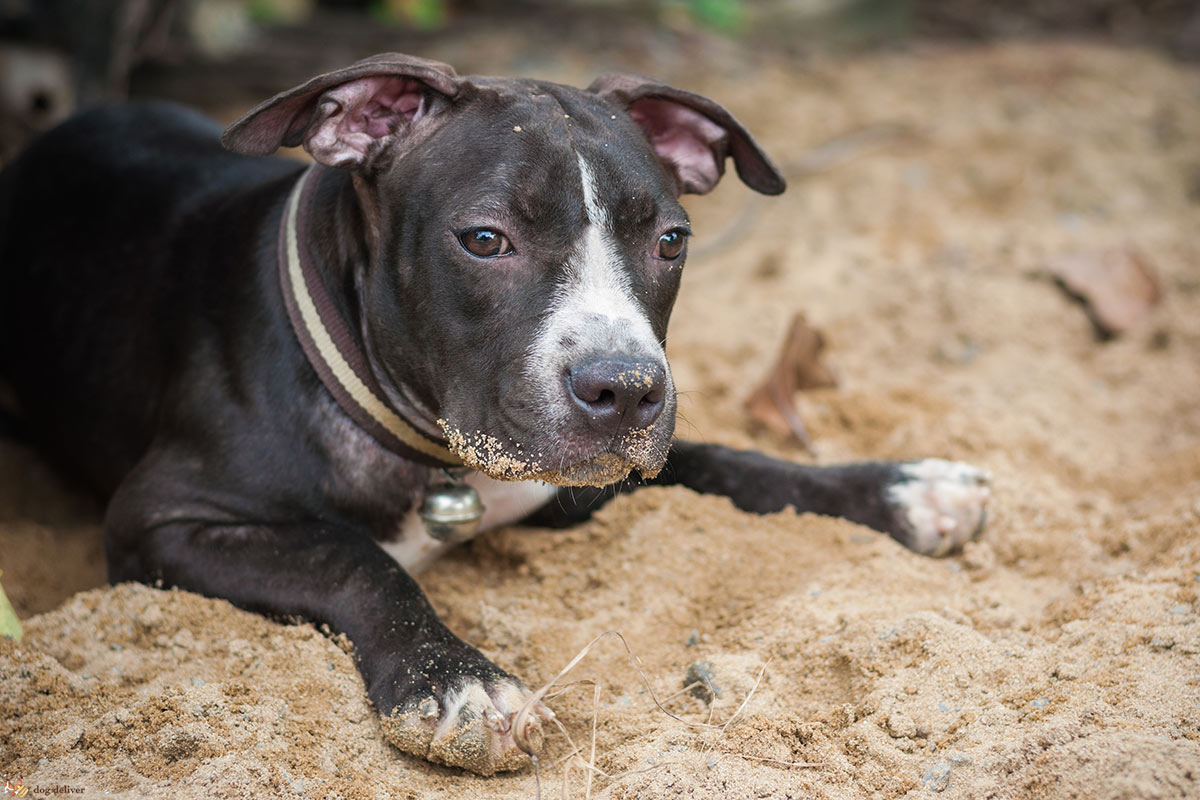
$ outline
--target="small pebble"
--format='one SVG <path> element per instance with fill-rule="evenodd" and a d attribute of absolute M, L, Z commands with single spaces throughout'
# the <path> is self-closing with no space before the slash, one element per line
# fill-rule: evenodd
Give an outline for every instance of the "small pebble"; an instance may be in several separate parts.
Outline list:
<path fill-rule="evenodd" d="M 932 355 L 933 359 L 938 362 L 965 365 L 969 364 L 976 360 L 980 354 L 981 348 L 978 342 L 968 337 L 960 337 L 953 340 L 944 341 L 937 345 Z"/>
<path fill-rule="evenodd" d="M 714 681 L 713 666 L 709 661 L 698 661 L 688 666 L 682 686 L 691 686 L 689 693 L 694 697 L 703 701 L 710 705 L 714 698 L 721 698 L 721 691 Z"/>
<path fill-rule="evenodd" d="M 944 790 L 948 787 L 950 782 L 951 764 L 946 761 L 936 761 L 926 770 L 921 779 L 922 785 L 931 791 L 940 792 Z"/>

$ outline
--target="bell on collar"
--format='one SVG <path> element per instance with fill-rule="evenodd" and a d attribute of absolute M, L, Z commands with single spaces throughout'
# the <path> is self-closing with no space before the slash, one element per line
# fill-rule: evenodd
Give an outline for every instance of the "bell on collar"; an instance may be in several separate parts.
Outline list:
<path fill-rule="evenodd" d="M 462 483 L 441 482 L 430 486 L 426 493 L 418 513 L 422 520 L 426 531 L 432 538 L 449 543 L 459 543 L 471 539 L 479 532 L 481 519 L 485 509 L 477 491 L 472 487 Z"/>

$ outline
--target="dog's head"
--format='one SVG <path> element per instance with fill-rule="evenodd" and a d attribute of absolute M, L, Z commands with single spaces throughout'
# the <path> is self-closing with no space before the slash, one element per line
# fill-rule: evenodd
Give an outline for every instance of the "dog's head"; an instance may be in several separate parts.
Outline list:
<path fill-rule="evenodd" d="M 586 91 L 541 81 L 458 76 L 445 64 L 389 53 L 317 78 L 261 104 L 228 129 L 225 146 L 244 153 L 268 154 L 282 145 L 303 145 L 316 161 L 351 172 L 367 235 L 368 258 L 355 275 L 366 349 L 381 385 L 442 426 L 453 450 L 469 464 L 497 478 L 536 478 L 559 484 L 608 484 L 635 468 L 651 476 L 664 464 L 674 427 L 675 391 L 664 351 L 667 323 L 678 290 L 690 228 L 678 196 L 712 190 L 731 156 L 744 183 L 768 195 L 784 191 L 784 179 L 743 127 L 712 100 L 638 76 L 611 73 L 598 79 Z"/>

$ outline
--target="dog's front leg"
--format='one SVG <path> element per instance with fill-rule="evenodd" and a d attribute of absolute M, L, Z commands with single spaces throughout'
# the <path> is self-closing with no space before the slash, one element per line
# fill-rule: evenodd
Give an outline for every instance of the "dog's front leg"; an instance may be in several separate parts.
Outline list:
<path fill-rule="evenodd" d="M 699 492 L 726 496 L 741 510 L 756 513 L 773 513 L 792 505 L 796 510 L 846 518 L 888 534 L 917 553 L 939 556 L 955 551 L 982 531 L 989 494 L 987 473 L 966 464 L 935 459 L 906 462 L 862 462 L 831 466 L 801 465 L 773 458 L 754 451 L 743 451 L 717 445 L 675 441 L 663 470 L 652 480 L 629 479 L 622 483 L 601 489 L 566 489 L 529 521 L 536 523 L 558 525 L 580 520 L 620 492 L 646 485 L 682 485 Z"/>
<path fill-rule="evenodd" d="M 797 511 L 842 517 L 886 533 L 917 553 L 938 556 L 953 552 L 982 532 L 989 493 L 987 473 L 966 464 L 935 459 L 906 462 L 860 462 L 829 466 L 802 465 L 776 459 L 751 451 L 741 451 L 716 445 L 676 442 L 660 479 L 666 482 L 682 484 L 700 492 L 728 496 L 738 508 L 757 513 L 771 513 L 792 505 Z"/>
<path fill-rule="evenodd" d="M 433 760 L 487 774 L 520 766 L 527 761 L 515 744 L 509 721 L 528 695 L 521 683 L 450 632 L 440 621 L 416 582 L 365 534 L 320 523 L 268 525 L 187 523 L 166 524 L 140 535 L 138 553 L 144 579 L 161 579 L 164 584 L 228 600 L 243 608 L 270 615 L 302 618 L 324 624 L 349 637 L 370 698 L 383 717 L 385 733 L 402 750 Z M 534 742 L 540 742 L 540 728 L 532 731 Z"/>

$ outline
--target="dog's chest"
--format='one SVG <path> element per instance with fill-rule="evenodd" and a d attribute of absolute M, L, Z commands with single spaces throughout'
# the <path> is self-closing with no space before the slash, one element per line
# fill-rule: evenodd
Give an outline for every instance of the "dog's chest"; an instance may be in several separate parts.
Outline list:
<path fill-rule="evenodd" d="M 478 473 L 471 473 L 464 482 L 476 489 L 485 508 L 480 528 L 480 532 L 518 522 L 527 517 L 553 498 L 557 489 L 549 484 L 533 481 L 501 482 Z M 383 549 L 410 573 L 420 572 L 455 545 L 432 538 L 426 531 L 423 523 L 416 511 L 410 511 L 397 526 L 395 539 L 381 542 Z"/>
<path fill-rule="evenodd" d="M 409 572 L 422 570 L 454 545 L 430 537 L 417 512 L 428 486 L 443 478 L 438 471 L 400 459 L 383 448 L 328 399 L 319 406 L 320 437 L 330 460 L 330 468 L 321 488 L 340 504 L 359 509 L 364 516 L 386 521 L 374 527 L 382 548 Z M 536 481 L 502 482 L 473 471 L 463 480 L 478 492 L 485 509 L 480 530 L 487 530 L 520 521 L 547 503 L 555 495 L 556 487 Z"/>
<path fill-rule="evenodd" d="M 399 457 L 386 450 L 344 413 L 330 396 L 322 394 L 316 404 L 314 439 L 325 457 L 327 465 L 319 489 L 330 503 L 364 519 L 381 520 L 403 517 L 414 507 L 429 479 L 430 469 Z M 377 536 L 386 534 L 376 522 L 371 526 Z"/>

